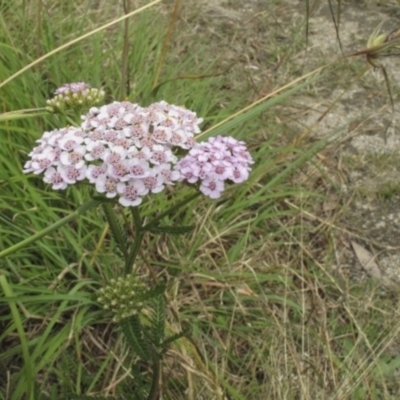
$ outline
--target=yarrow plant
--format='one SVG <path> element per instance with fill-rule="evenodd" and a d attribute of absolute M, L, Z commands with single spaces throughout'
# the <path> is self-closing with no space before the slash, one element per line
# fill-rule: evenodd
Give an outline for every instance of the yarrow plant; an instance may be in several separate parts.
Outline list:
<path fill-rule="evenodd" d="M 156 282 L 151 285 L 145 284 L 137 273 L 138 268 L 135 262 L 145 233 L 183 234 L 191 230 L 191 226 L 167 226 L 160 224 L 163 218 L 191 201 L 201 193 L 213 199 L 220 197 L 227 183 L 239 183 L 248 179 L 253 161 L 244 143 L 231 137 L 212 137 L 203 142 L 196 142 L 196 137 L 201 131 L 199 126 L 204 120 L 186 108 L 161 101 L 145 107 L 126 101 L 91 108 L 81 117 L 80 126 L 70 126 L 43 133 L 36 146 L 29 154 L 29 160 L 25 163 L 24 172 L 43 176 L 43 180 L 55 190 L 61 190 L 85 181 L 91 185 L 97 193 L 94 204 L 102 203 L 106 218 L 119 252 L 125 263 L 125 272 L 98 291 L 97 302 L 112 316 L 112 320 L 118 323 L 132 349 L 143 362 L 150 362 L 154 371 L 150 386 L 137 399 L 156 399 L 158 394 L 161 372 L 161 361 L 170 344 L 185 333 L 178 333 L 165 339 L 165 311 L 164 296 L 165 286 Z M 140 214 L 140 205 L 147 195 L 162 192 L 167 185 L 173 185 L 181 182 L 196 186 L 197 191 L 144 224 Z M 99 102 L 104 94 L 82 82 L 64 85 L 55 92 L 56 97 L 48 102 L 51 111 L 72 109 L 76 113 L 86 106 Z M 123 224 L 110 203 L 114 200 L 130 210 L 132 217 L 132 228 L 127 230 L 128 216 L 124 214 Z M 149 316 L 150 329 L 140 320 L 143 307 Z M 134 231 L 134 237 L 131 241 L 126 232 Z"/>
<path fill-rule="evenodd" d="M 112 103 L 98 108 L 93 106 L 83 118 L 82 127 L 69 127 L 47 132 L 38 141 L 39 145 L 29 154 L 30 158 L 24 166 L 24 173 L 44 174 L 44 181 L 52 185 L 55 190 L 65 189 L 70 185 L 86 180 L 93 184 L 98 193 L 104 193 L 107 198 L 117 198 L 122 206 L 138 206 L 147 194 L 161 192 L 166 185 L 172 185 L 179 180 L 193 184 L 200 180 L 200 192 L 212 198 L 218 198 L 224 189 L 224 181 L 239 183 L 247 180 L 253 161 L 244 144 L 230 137 L 210 138 L 207 142 L 196 143 L 194 138 L 200 131 L 199 125 L 203 120 L 190 110 L 161 101 L 144 108 L 136 104 L 125 101 Z M 179 160 L 175 151 L 178 149 L 189 150 L 188 154 Z"/>

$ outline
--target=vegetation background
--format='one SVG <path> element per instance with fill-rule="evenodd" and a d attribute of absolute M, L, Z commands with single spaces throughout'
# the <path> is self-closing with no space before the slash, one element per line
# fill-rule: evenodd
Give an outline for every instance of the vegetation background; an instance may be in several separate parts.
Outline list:
<path fill-rule="evenodd" d="M 150 1 L 5 0 L 0 3 L 0 193 L 0 399 L 62 398 L 64 391 L 101 396 L 129 394 L 132 389 L 129 366 L 133 359 L 110 317 L 96 302 L 96 291 L 121 273 L 121 264 L 100 209 L 92 209 L 39 240 L 4 256 L 6 250 L 71 214 L 91 196 L 86 188 L 55 193 L 37 177 L 21 174 L 27 155 L 44 131 L 67 125 L 65 118 L 40 110 L 56 88 L 67 82 L 84 81 L 106 90 L 107 102 L 125 99 L 145 105 L 161 99 L 193 109 L 206 120 L 202 128 L 210 134 L 218 133 L 217 124 L 241 110 L 250 107 L 221 127 L 224 133 L 246 141 L 256 162 L 249 183 L 231 187 L 219 202 L 201 199 L 169 218 L 171 224 L 196 224 L 196 231 L 183 237 L 147 236 L 140 259 L 144 280 L 165 279 L 168 283 L 168 329 L 173 334 L 189 324 L 191 335 L 176 342 L 166 354 L 162 399 L 398 399 L 400 394 L 399 290 L 398 135 L 397 128 L 399 87 L 395 56 L 380 59 L 388 72 L 391 98 L 381 68 L 372 69 L 363 56 L 343 59 L 337 36 L 338 31 L 344 53 L 363 50 L 371 33 L 381 21 L 386 32 L 398 27 L 399 1 L 289 1 L 164 1 L 47 56 L 55 49 L 136 9 Z M 148 216 L 186 195 L 178 185 L 168 194 L 151 197 L 143 210 Z M 309 80 L 303 77 L 319 67 Z M 33 109 L 15 114 L 8 112 Z"/>

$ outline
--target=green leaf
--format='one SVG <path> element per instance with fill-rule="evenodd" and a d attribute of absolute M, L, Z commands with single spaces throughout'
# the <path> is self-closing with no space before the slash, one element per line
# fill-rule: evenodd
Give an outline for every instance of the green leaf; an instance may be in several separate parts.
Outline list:
<path fill-rule="evenodd" d="M 165 288 L 166 288 L 165 284 L 160 284 L 153 288 L 149 290 L 148 290 L 139 296 L 138 297 L 138 301 L 139 301 L 143 303 L 147 301 L 149 301 L 161 295 L 165 292 Z"/>
<path fill-rule="evenodd" d="M 192 230 L 196 227 L 191 225 L 189 226 L 156 226 L 147 228 L 146 230 L 152 233 L 161 234 L 167 234 L 180 235 L 185 234 L 192 231 Z"/>
<path fill-rule="evenodd" d="M 165 333 L 165 303 L 164 298 L 162 294 L 161 294 L 154 298 L 154 302 L 153 315 L 151 319 L 151 328 L 152 340 L 157 348 L 161 345 L 164 339 Z"/>
<path fill-rule="evenodd" d="M 70 394 L 68 397 L 68 399 L 73 400 L 94 400 L 92 399 L 99 400 L 120 400 L 124 400 L 127 398 L 123 397 L 114 397 L 106 396 L 108 397 L 102 396 L 96 396 L 82 395 Z"/>
<path fill-rule="evenodd" d="M 165 353 L 168 349 L 168 345 L 183 337 L 187 336 L 190 333 L 191 329 L 191 328 L 188 324 L 182 331 L 167 338 L 162 344 L 162 353 Z"/>
<path fill-rule="evenodd" d="M 18 120 L 23 119 L 42 116 L 46 116 L 49 114 L 46 112 L 38 112 L 35 110 L 21 110 L 17 112 L 12 112 L 4 113 L 0 114 L 0 121 Z"/>
<path fill-rule="evenodd" d="M 141 323 L 139 317 L 136 315 L 127 318 L 120 321 L 120 326 L 123 333 L 128 343 L 132 349 L 142 360 L 147 361 L 151 359 L 149 346 L 144 335 Z"/>
<path fill-rule="evenodd" d="M 11 254 L 15 253 L 24 247 L 60 228 L 75 218 L 80 216 L 90 209 L 98 205 L 98 201 L 92 200 L 79 207 L 73 212 L 68 216 L 61 219 L 49 226 L 36 233 L 16 244 L 0 252 L 0 259 Z"/>
<path fill-rule="evenodd" d="M 132 394 L 132 400 L 139 400 L 146 399 L 147 397 L 147 393 L 143 380 L 144 377 L 142 375 L 139 366 L 136 364 L 132 365 L 131 370 L 134 380 L 135 391 Z"/>
<path fill-rule="evenodd" d="M 14 321 L 21 345 L 21 355 L 24 362 L 23 373 L 25 377 L 26 386 L 25 390 L 26 398 L 31 399 L 34 391 L 35 373 L 35 369 L 32 355 L 29 349 L 28 341 L 23 322 L 23 319 L 18 307 L 16 301 L 10 301 L 9 304 L 10 310 Z M 4 275 L 0 275 L 0 286 L 5 297 L 10 297 L 14 295 L 12 288 Z"/>
<path fill-rule="evenodd" d="M 122 226 L 118 220 L 116 215 L 111 205 L 107 203 L 103 203 L 102 205 L 104 213 L 111 230 L 113 238 L 115 241 L 124 259 L 126 259 L 127 253 L 127 249 L 126 242 L 127 244 L 127 239 L 125 231 Z"/>

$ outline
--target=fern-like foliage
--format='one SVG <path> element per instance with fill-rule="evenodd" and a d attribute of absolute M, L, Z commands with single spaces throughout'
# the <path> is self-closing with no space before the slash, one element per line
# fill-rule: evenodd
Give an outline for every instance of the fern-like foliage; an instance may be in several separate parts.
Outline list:
<path fill-rule="evenodd" d="M 147 361 L 151 360 L 151 352 L 147 338 L 144 334 L 142 325 L 138 316 L 134 315 L 120 321 L 120 326 L 123 333 L 128 343 L 132 349 L 142 360 Z"/>
<path fill-rule="evenodd" d="M 165 302 L 164 297 L 161 293 L 153 299 L 153 312 L 152 316 L 150 320 L 150 325 L 151 334 L 150 338 L 152 343 L 157 351 L 154 355 L 159 358 L 167 351 L 170 344 L 179 339 L 187 335 L 190 331 L 190 326 L 186 326 L 182 331 L 167 338 L 165 338 L 165 321 L 166 317 L 165 312 Z"/>
<path fill-rule="evenodd" d="M 57 369 L 59 372 L 57 373 L 62 394 L 64 396 L 74 390 L 74 383 L 72 377 L 76 376 L 79 368 L 77 362 L 76 358 L 68 349 L 64 352 L 60 361 L 60 364 Z"/>
<path fill-rule="evenodd" d="M 167 338 L 162 344 L 162 346 L 161 355 L 165 353 L 168 349 L 169 345 L 179 339 L 188 335 L 189 334 L 191 329 L 190 326 L 186 326 L 182 331 Z"/>
<path fill-rule="evenodd" d="M 130 397 L 127 398 L 127 400 L 148 400 L 148 394 L 141 394 L 135 390 L 136 391 L 132 393 L 131 392 Z"/>
<path fill-rule="evenodd" d="M 195 227 L 196 226 L 191 225 L 189 226 L 150 226 L 150 227 L 145 230 L 147 230 L 152 233 L 159 234 L 167 234 L 180 235 L 188 233 L 192 231 Z"/>
<path fill-rule="evenodd" d="M 138 299 L 139 300 L 143 303 L 151 301 L 155 298 L 157 298 L 165 292 L 165 288 L 166 288 L 165 284 L 160 284 L 153 288 L 146 291 L 142 293 Z"/>
<path fill-rule="evenodd" d="M 162 343 L 163 343 L 165 334 L 165 304 L 164 297 L 161 293 L 153 299 L 153 314 L 151 318 L 151 339 L 156 348 L 159 348 Z"/>
<path fill-rule="evenodd" d="M 113 210 L 111 205 L 107 203 L 103 203 L 102 205 L 106 219 L 110 227 L 113 239 L 114 239 L 123 258 L 126 259 L 127 253 L 127 239 L 125 231 L 120 223 L 117 218 Z"/>
<path fill-rule="evenodd" d="M 132 392 L 132 400 L 138 400 L 147 399 L 149 388 L 149 384 L 147 384 L 143 381 L 143 377 L 141 374 L 140 368 L 139 368 L 138 364 L 134 364 L 133 366 L 132 364 L 131 370 L 133 378 L 135 385 L 135 389 L 133 394 Z"/>

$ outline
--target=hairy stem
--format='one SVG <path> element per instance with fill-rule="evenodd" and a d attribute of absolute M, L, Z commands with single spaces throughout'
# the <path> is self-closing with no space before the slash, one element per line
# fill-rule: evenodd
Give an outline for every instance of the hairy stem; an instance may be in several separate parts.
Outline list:
<path fill-rule="evenodd" d="M 161 219 L 179 209 L 200 195 L 200 192 L 196 191 L 197 192 L 187 197 L 160 214 L 147 224 L 143 226 L 142 221 L 138 207 L 132 207 L 131 212 L 133 217 L 135 236 L 135 238 L 128 256 L 125 261 L 125 276 L 132 272 L 134 263 L 139 252 L 140 248 L 144 235 L 145 231 L 158 223 Z"/>
<path fill-rule="evenodd" d="M 138 207 L 131 207 L 131 211 L 133 218 L 133 222 L 135 234 L 135 238 L 128 256 L 125 261 L 125 276 L 132 272 L 133 266 L 140 249 L 141 244 L 144 236 L 144 233 L 142 225 L 142 221 Z"/>
<path fill-rule="evenodd" d="M 148 398 L 148 400 L 155 400 L 159 399 L 160 389 L 159 390 L 161 376 L 162 372 L 162 367 L 161 360 L 158 354 L 153 354 L 153 374 L 151 387 L 150 392 Z M 153 351 L 155 351 L 154 348 Z"/>

